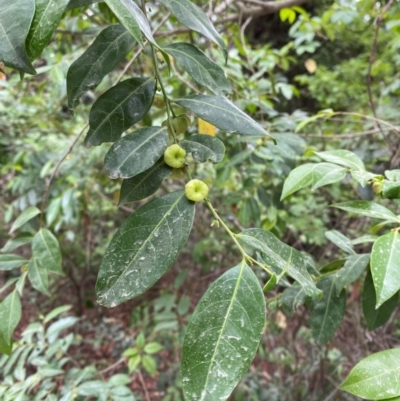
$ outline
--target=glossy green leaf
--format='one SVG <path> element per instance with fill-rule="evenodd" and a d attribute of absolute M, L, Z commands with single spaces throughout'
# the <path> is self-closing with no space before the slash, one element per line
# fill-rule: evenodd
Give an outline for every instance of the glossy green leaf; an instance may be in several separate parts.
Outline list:
<path fill-rule="evenodd" d="M 223 69 L 215 63 L 205 54 L 195 46 L 187 43 L 175 43 L 163 48 L 168 54 L 170 54 L 193 79 L 213 92 L 217 95 L 222 96 L 231 92 L 230 84 L 224 73 Z"/>
<path fill-rule="evenodd" d="M 400 375 L 400 348 L 394 348 L 373 354 L 361 360 L 352 370 L 344 382 L 340 385 L 340 389 L 348 392 L 362 398 L 377 400 L 381 400 L 396 397 L 400 395 L 400 381 L 398 380 Z"/>
<path fill-rule="evenodd" d="M 372 242 L 375 242 L 378 237 L 377 235 L 371 234 L 367 234 L 352 240 L 352 244 L 355 245 Z"/>
<path fill-rule="evenodd" d="M 62 266 L 62 260 L 61 253 L 58 241 L 56 237 L 47 229 L 42 229 L 36 233 L 33 239 L 32 246 L 33 258 L 36 259 L 36 263 L 40 264 L 42 268 L 50 272 L 59 274 L 63 275 Z"/>
<path fill-rule="evenodd" d="M 6 243 L 2 249 L 0 251 L 6 253 L 11 252 L 16 249 L 31 242 L 33 238 L 33 235 L 29 233 L 21 233 L 14 237 L 15 238 L 10 238 Z"/>
<path fill-rule="evenodd" d="M 276 274 L 272 274 L 267 282 L 264 286 L 263 288 L 263 292 L 267 292 L 271 291 L 276 288 L 277 282 L 277 278 Z"/>
<path fill-rule="evenodd" d="M 40 214 L 40 210 L 34 206 L 29 206 L 31 207 L 26 208 L 17 218 L 12 225 L 11 230 L 10 228 L 10 233 L 14 232 L 17 229 L 21 227 L 25 224 L 30 220 L 39 214 Z"/>
<path fill-rule="evenodd" d="M 317 301 L 313 307 L 309 323 L 311 327 L 313 337 L 317 344 L 325 344 L 332 338 L 342 321 L 345 312 L 346 304 L 346 295 L 344 290 L 337 297 L 336 290 L 336 280 L 334 275 L 330 275 L 320 280 L 317 285 L 318 288 L 324 292 L 321 300 Z"/>
<path fill-rule="evenodd" d="M 395 294 L 400 288 L 400 235 L 398 231 L 392 231 L 378 238 L 373 245 L 371 255 L 371 270 L 377 297 L 377 302 L 376 307 L 378 307 Z"/>
<path fill-rule="evenodd" d="M 314 170 L 313 183 L 311 190 L 313 191 L 323 186 L 328 185 L 340 181 L 345 177 L 347 173 L 347 169 L 330 163 L 318 163 L 316 169 Z"/>
<path fill-rule="evenodd" d="M 50 295 L 48 288 L 48 272 L 45 266 L 42 265 L 37 258 L 33 257 L 29 260 L 28 273 L 28 277 L 31 284 L 35 289 L 41 292 L 46 295 Z"/>
<path fill-rule="evenodd" d="M 46 46 L 50 41 L 55 31 L 68 4 L 69 0 L 36 0 L 36 5 L 35 12 L 29 33 L 26 40 L 26 47 L 27 53 L 31 61 L 32 61 L 38 58 Z"/>
<path fill-rule="evenodd" d="M 67 10 L 90 5 L 96 3 L 104 1 L 102 0 L 70 0 L 67 6 Z"/>
<path fill-rule="evenodd" d="M 378 219 L 387 220 L 399 223 L 400 219 L 395 216 L 390 210 L 385 207 L 373 202 L 360 200 L 362 201 L 353 201 L 338 203 L 331 206 L 348 212 L 355 213 L 360 215 Z"/>
<path fill-rule="evenodd" d="M 376 294 L 371 272 L 369 270 L 366 276 L 363 287 L 362 296 L 362 305 L 364 317 L 367 324 L 368 330 L 374 330 L 387 322 L 398 304 L 399 298 L 399 293 L 395 293 L 393 296 L 383 303 L 380 307 L 376 309 Z"/>
<path fill-rule="evenodd" d="M 351 254 L 355 254 L 351 240 L 337 230 L 332 230 L 325 232 L 325 236 L 334 244 L 341 249 L 347 253 Z"/>
<path fill-rule="evenodd" d="M 344 288 L 349 284 L 357 280 L 360 276 L 365 270 L 368 265 L 370 258 L 370 254 L 360 254 L 358 255 L 352 255 L 347 258 L 345 263 L 343 267 L 336 273 L 336 294 L 339 296 L 343 288 Z"/>
<path fill-rule="evenodd" d="M 128 31 L 121 24 L 116 24 L 107 27 L 100 33 L 88 49 L 75 61 L 71 65 L 67 74 L 67 83 L 68 105 L 72 111 L 79 103 L 79 99 L 85 91 L 92 90 L 102 81 L 102 79 L 116 67 L 126 56 L 132 49 L 136 41 Z"/>
<path fill-rule="evenodd" d="M 330 150 L 332 151 L 319 152 L 315 152 L 316 156 L 317 155 L 326 161 L 330 163 L 338 164 L 349 168 L 353 170 L 365 170 L 364 164 L 360 158 L 352 152 L 345 150 Z"/>
<path fill-rule="evenodd" d="M 263 332 L 265 321 L 265 303 L 263 293 L 257 278 L 253 271 L 242 261 L 238 266 L 230 269 L 220 277 L 209 287 L 194 311 L 186 332 L 183 345 L 181 370 L 183 389 L 186 401 L 203 401 L 226 400 L 238 382 L 247 371 L 253 359 Z"/>
<path fill-rule="evenodd" d="M 264 129 L 250 117 L 238 108 L 226 98 L 217 96 L 197 95 L 191 95 L 174 100 L 175 103 L 192 111 L 202 119 L 222 130 L 236 134 L 260 136 L 268 135 Z"/>
<path fill-rule="evenodd" d="M 99 302 L 103 305 L 109 307 L 115 306 L 144 292 L 149 288 L 168 270 L 179 254 L 186 242 L 192 227 L 194 215 L 194 203 L 188 200 L 183 191 L 174 192 L 153 200 L 140 208 L 126 220 L 114 236 L 103 258 L 97 280 L 96 289 Z"/>
<path fill-rule="evenodd" d="M 392 170 L 386 170 L 385 173 L 384 173 L 388 180 L 398 182 L 400 181 L 400 169 L 396 169 Z"/>
<path fill-rule="evenodd" d="M 357 182 L 363 187 L 365 187 L 369 181 L 375 177 L 379 177 L 377 176 L 379 175 L 368 172 L 360 170 L 356 171 L 352 170 L 350 172 L 353 179 Z"/>
<path fill-rule="evenodd" d="M 119 204 L 120 205 L 130 202 L 137 201 L 148 197 L 156 192 L 165 178 L 167 178 L 172 172 L 174 169 L 165 164 L 163 156 L 152 166 L 152 167 L 142 173 L 135 176 L 129 179 L 125 179 L 122 184 L 120 193 Z"/>
<path fill-rule="evenodd" d="M 393 199 L 400 199 L 400 182 L 393 182 L 385 180 L 384 179 L 382 190 L 382 195 L 384 198 Z"/>
<path fill-rule="evenodd" d="M 335 271 L 336 271 L 341 268 L 344 264 L 345 263 L 345 259 L 338 259 L 340 260 L 335 260 L 329 263 L 321 268 L 320 271 L 321 274 L 329 273 Z"/>
<path fill-rule="evenodd" d="M 304 288 L 298 285 L 288 287 L 283 291 L 281 299 L 282 307 L 285 313 L 290 316 L 295 312 L 298 307 L 304 304 L 306 299 L 306 295 L 304 291 Z"/>
<path fill-rule="evenodd" d="M 10 345 L 13 333 L 19 322 L 21 318 L 21 302 L 18 293 L 15 289 L 1 302 L 0 307 L 0 335 L 2 335 L 6 343 Z"/>
<path fill-rule="evenodd" d="M 9 356 L 12 354 L 13 342 L 7 343 L 4 338 L 2 334 L 0 332 L 0 354 L 5 354 Z"/>
<path fill-rule="evenodd" d="M 153 126 L 139 129 L 123 137 L 113 144 L 105 157 L 105 169 L 110 178 L 114 179 L 119 178 L 129 178 L 135 176 L 152 167 L 163 154 L 168 144 L 168 135 L 166 127 L 157 127 Z"/>
<path fill-rule="evenodd" d="M 224 54 L 227 60 L 227 50 L 224 42 L 205 13 L 196 5 L 192 2 L 188 0 L 160 0 L 160 3 L 164 5 L 182 24 L 193 30 L 202 34 L 220 47 Z"/>
<path fill-rule="evenodd" d="M 154 78 L 133 78 L 121 82 L 104 93 L 94 104 L 90 112 L 89 119 L 90 127 L 85 139 L 85 143 L 87 147 L 100 145 L 104 142 L 113 142 L 119 139 L 123 132 L 142 119 L 147 113 L 151 106 L 156 88 L 156 82 Z"/>
<path fill-rule="evenodd" d="M 25 47 L 25 41 L 29 31 L 35 12 L 35 0 L 20 0 L 6 1 L 1 2 L 0 11 L 0 61 L 7 66 L 32 75 L 37 74 L 29 59 Z"/>
<path fill-rule="evenodd" d="M 9 270 L 11 270 L 15 268 L 18 268 L 22 266 L 28 262 L 25 258 L 19 255 L 11 254 L 0 254 L 0 271 Z"/>
<path fill-rule="evenodd" d="M 208 161 L 215 163 L 221 162 L 225 153 L 225 147 L 222 141 L 215 137 L 208 135 L 198 134 L 194 134 L 185 139 L 181 141 L 180 146 L 188 152 L 192 154 L 192 156 L 197 162 L 202 163 Z"/>
<path fill-rule="evenodd" d="M 277 270 L 277 273 L 281 273 L 284 271 L 301 285 L 308 296 L 319 296 L 321 292 L 315 285 L 306 267 L 306 263 L 301 253 L 295 249 L 283 243 L 270 232 L 259 229 L 247 229 L 237 235 L 238 240 L 252 247 L 261 253 L 262 257 L 266 264 Z"/>

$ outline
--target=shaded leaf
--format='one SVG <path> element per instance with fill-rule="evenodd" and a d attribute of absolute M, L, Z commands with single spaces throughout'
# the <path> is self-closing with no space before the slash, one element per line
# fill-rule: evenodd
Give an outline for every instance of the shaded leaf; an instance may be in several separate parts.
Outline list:
<path fill-rule="evenodd" d="M 269 265 L 280 273 L 286 270 L 287 274 L 295 280 L 301 285 L 308 296 L 318 296 L 322 293 L 315 285 L 306 268 L 306 262 L 300 252 L 282 242 L 270 232 L 259 229 L 247 229 L 237 235 L 238 240 L 243 242 L 248 245 L 261 252 L 263 260 Z"/>
<path fill-rule="evenodd" d="M 39 263 L 38 259 L 33 256 L 29 262 L 28 271 L 28 277 L 30 281 L 32 286 L 37 290 L 50 297 L 50 294 L 48 288 L 48 271 L 43 265 Z"/>
<path fill-rule="evenodd" d="M 105 169 L 110 178 L 114 179 L 119 177 L 124 178 L 129 178 L 135 176 L 152 167 L 155 163 L 163 154 L 168 144 L 168 135 L 166 127 L 145 127 L 137 130 L 123 137 L 113 144 L 105 157 Z"/>
<path fill-rule="evenodd" d="M 400 288 L 400 236 L 398 231 L 392 231 L 378 238 L 373 245 L 371 255 L 371 270 L 377 297 L 376 307 L 378 307 L 395 294 Z"/>
<path fill-rule="evenodd" d="M 381 400 L 395 397 L 400 395 L 400 382 L 398 379 L 400 375 L 400 348 L 395 348 L 375 353 L 369 356 L 360 361 L 352 370 L 344 382 L 340 385 L 340 389 L 346 391 L 359 397 L 377 400 Z"/>
<path fill-rule="evenodd" d="M 129 179 L 125 179 L 122 184 L 120 193 L 119 204 L 120 205 L 130 202 L 141 200 L 151 195 L 157 191 L 163 180 L 171 174 L 173 170 L 172 168 L 165 164 L 163 156 L 152 166 L 152 167 L 142 173 L 135 176 Z"/>
<path fill-rule="evenodd" d="M 87 147 L 100 145 L 104 142 L 113 142 L 119 139 L 122 133 L 143 118 L 147 113 L 151 106 L 156 87 L 156 82 L 154 78 L 133 78 L 121 82 L 107 91 L 95 102 L 90 111 L 89 120 L 90 127 L 85 139 L 85 143 Z"/>
<path fill-rule="evenodd" d="M 359 255 L 352 255 L 347 258 L 345 263 L 343 267 L 336 274 L 336 293 L 339 297 L 340 292 L 349 284 L 357 280 L 364 271 L 368 265 L 370 258 L 370 254 L 361 254 Z"/>
<path fill-rule="evenodd" d="M 26 41 L 26 47 L 27 53 L 31 61 L 37 59 L 51 39 L 55 30 L 56 29 L 67 6 L 69 0 L 36 0 L 36 5 L 34 17 Z"/>
<path fill-rule="evenodd" d="M 182 190 L 165 195 L 150 202 L 143 206 L 127 219 L 116 233 L 111 242 L 102 261 L 96 285 L 96 290 L 99 302 L 105 306 L 112 307 L 141 294 L 149 288 L 166 272 L 177 257 L 186 242 L 192 227 L 194 215 L 194 203 L 188 200 Z"/>
<path fill-rule="evenodd" d="M 5 354 L 9 356 L 11 355 L 13 346 L 13 342 L 12 341 L 8 344 L 5 340 L 2 334 L 0 332 L 0 353 Z"/>
<path fill-rule="evenodd" d="M 0 254 L 0 271 L 8 270 L 12 270 L 12 269 L 21 267 L 22 266 L 28 262 L 29 261 L 19 255 L 11 254 Z"/>
<path fill-rule="evenodd" d="M 21 233 L 19 234 L 13 238 L 9 239 L 4 246 L 0 251 L 5 253 L 10 252 L 18 248 L 31 242 L 33 238 L 33 235 L 29 233 Z"/>
<path fill-rule="evenodd" d="M 225 55 L 225 59 L 227 59 L 227 50 L 224 42 L 205 13 L 197 6 L 189 0 L 160 0 L 160 3 L 164 5 L 182 24 L 193 30 L 202 34 L 219 46 Z"/>
<path fill-rule="evenodd" d="M 96 3 L 104 1 L 102 0 L 70 0 L 67 6 L 67 10 L 90 5 Z"/>
<path fill-rule="evenodd" d="M 341 249 L 347 253 L 351 254 L 355 254 L 351 240 L 337 230 L 331 230 L 325 232 L 325 236 L 334 244 Z"/>
<path fill-rule="evenodd" d="M 0 9 L 0 60 L 7 66 L 32 75 L 37 74 L 29 59 L 25 47 L 25 41 L 29 31 L 31 23 L 33 19 L 35 10 L 35 0 L 15 0 L 11 1 L 2 1 Z"/>
<path fill-rule="evenodd" d="M 62 305 L 64 306 L 60 306 L 54 309 L 45 316 L 43 320 L 43 323 L 47 323 L 56 317 L 60 315 L 60 314 L 70 310 L 73 307 L 70 305 Z"/>
<path fill-rule="evenodd" d="M 397 293 L 395 294 L 381 305 L 380 307 L 376 309 L 376 294 L 371 272 L 369 270 L 364 281 L 362 296 L 362 305 L 364 317 L 367 324 L 368 330 L 374 330 L 379 327 L 385 324 L 389 319 L 397 305 L 399 300 L 399 294 Z"/>
<path fill-rule="evenodd" d="M 238 382 L 247 371 L 255 354 L 264 329 L 265 321 L 265 303 L 263 293 L 257 278 L 252 270 L 242 261 L 238 266 L 230 269 L 215 281 L 207 290 L 194 311 L 185 335 L 182 353 L 182 366 L 181 366 L 183 389 L 186 401 L 205 401 L 224 400 L 228 398 Z"/>
<path fill-rule="evenodd" d="M 347 202 L 338 203 L 331 206 L 348 212 L 355 213 L 360 215 L 378 219 L 388 220 L 399 223 L 400 221 L 390 210 L 385 207 L 373 202 L 367 201 L 351 201 Z"/>
<path fill-rule="evenodd" d="M 384 179 L 382 190 L 382 195 L 384 198 L 391 199 L 399 199 L 400 197 L 400 182 L 393 182 L 385 180 Z"/>
<path fill-rule="evenodd" d="M 313 337 L 317 344 L 325 344 L 332 338 L 342 321 L 345 312 L 346 304 L 346 295 L 344 289 L 338 297 L 336 294 L 336 284 L 335 276 L 331 275 L 320 280 L 317 284 L 318 288 L 323 291 L 323 296 L 313 307 L 309 323 L 311 327 Z"/>
<path fill-rule="evenodd" d="M 174 43 L 163 48 L 166 52 L 172 56 L 193 79 L 213 92 L 217 95 L 221 96 L 231 92 L 231 88 L 228 80 L 225 76 L 223 69 L 215 63 L 205 54 L 195 46 L 187 43 Z"/>
<path fill-rule="evenodd" d="M 42 229 L 36 233 L 33 239 L 32 246 L 33 258 L 35 258 L 37 263 L 41 265 L 41 267 L 49 272 L 55 273 L 63 275 L 62 266 L 62 260 L 61 253 L 58 241 L 56 237 L 47 229 Z"/>
<path fill-rule="evenodd" d="M 75 61 L 71 65 L 67 74 L 67 83 L 68 105 L 70 109 L 74 109 L 79 103 L 79 99 L 85 91 L 92 90 L 102 81 L 102 79 L 116 67 L 126 56 L 132 49 L 135 43 L 135 40 L 125 27 L 119 24 L 115 24 L 107 27 L 100 33 L 88 49 Z"/>
<path fill-rule="evenodd" d="M 236 134 L 260 136 L 268 135 L 264 129 L 250 117 L 238 108 L 226 98 L 218 96 L 196 95 L 191 95 L 174 100 L 175 103 L 192 111 L 202 119 L 222 130 Z"/>
<path fill-rule="evenodd" d="M 12 225 L 12 226 L 9 232 L 11 233 L 17 229 L 21 227 L 30 220 L 39 214 L 40 214 L 40 210 L 34 206 L 29 206 L 31 207 L 26 208 L 17 218 Z"/>
<path fill-rule="evenodd" d="M 285 313 L 290 316 L 295 312 L 298 307 L 304 304 L 306 299 L 306 295 L 304 291 L 304 288 L 298 285 L 288 287 L 283 291 L 281 299 L 282 307 Z"/>
<path fill-rule="evenodd" d="M 222 141 L 215 137 L 207 135 L 199 134 L 194 134 L 185 139 L 181 141 L 180 146 L 192 154 L 192 156 L 197 162 L 202 163 L 208 161 L 215 163 L 221 162 L 225 153 L 225 147 Z"/>
<path fill-rule="evenodd" d="M 323 159 L 328 162 L 341 165 L 349 168 L 353 170 L 365 170 L 364 164 L 360 158 L 354 153 L 347 150 L 330 150 L 332 151 L 318 152 L 314 153 Z"/>
<path fill-rule="evenodd" d="M 6 344 L 11 344 L 12 335 L 19 322 L 21 318 L 21 302 L 18 293 L 15 289 L 1 302 L 0 307 L 0 335 L 2 335 L 4 340 Z"/>

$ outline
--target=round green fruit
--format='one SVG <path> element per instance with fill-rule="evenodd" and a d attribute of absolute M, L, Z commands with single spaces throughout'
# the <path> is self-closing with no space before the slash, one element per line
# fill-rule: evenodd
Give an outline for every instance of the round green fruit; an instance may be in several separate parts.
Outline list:
<path fill-rule="evenodd" d="M 202 181 L 197 179 L 191 179 L 185 186 L 185 191 L 186 197 L 190 200 L 197 202 L 201 201 L 207 197 L 209 190 L 208 186 Z"/>
<path fill-rule="evenodd" d="M 181 168 L 184 166 L 185 162 L 186 151 L 178 145 L 177 144 L 173 144 L 166 149 L 164 153 L 164 159 L 165 163 L 171 167 L 176 168 Z"/>

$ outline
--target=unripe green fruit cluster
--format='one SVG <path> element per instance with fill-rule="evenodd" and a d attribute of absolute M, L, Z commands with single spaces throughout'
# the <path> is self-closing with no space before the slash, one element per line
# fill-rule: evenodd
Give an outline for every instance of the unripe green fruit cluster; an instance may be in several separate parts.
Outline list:
<path fill-rule="evenodd" d="M 192 201 L 197 202 L 201 201 L 207 197 L 209 190 L 208 186 L 202 181 L 197 179 L 191 179 L 185 186 L 185 193 L 187 198 Z"/>
<path fill-rule="evenodd" d="M 165 163 L 171 167 L 176 168 L 181 168 L 184 166 L 185 162 L 186 151 L 177 144 L 173 144 L 166 149 L 164 153 L 164 159 Z"/>

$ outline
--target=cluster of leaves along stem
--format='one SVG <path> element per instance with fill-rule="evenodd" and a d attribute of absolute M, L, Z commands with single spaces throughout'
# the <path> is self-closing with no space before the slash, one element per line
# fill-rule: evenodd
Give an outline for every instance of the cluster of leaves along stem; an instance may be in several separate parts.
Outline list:
<path fill-rule="evenodd" d="M 385 225 L 395 225 L 391 231 L 374 240 L 371 254 L 355 254 L 352 241 L 336 231 L 327 232 L 327 237 L 347 254 L 343 260 L 319 270 L 300 252 L 283 243 L 270 232 L 256 228 L 233 233 L 206 197 L 203 203 L 210 211 L 218 226 L 225 230 L 240 251 L 242 258 L 211 285 L 195 309 L 185 336 L 182 355 L 182 382 L 186 401 L 226 400 L 247 370 L 255 354 L 265 327 L 266 307 L 264 293 L 280 285 L 285 288 L 281 296 L 282 307 L 290 313 L 308 300 L 311 305 L 310 323 L 316 343 L 323 344 L 330 340 L 342 321 L 346 305 L 345 287 L 355 281 L 367 270 L 364 287 L 363 305 L 368 328 L 373 329 L 385 323 L 393 310 L 400 287 L 400 218 L 378 203 L 363 201 L 344 202 L 333 207 L 379 220 Z M 238 108 L 229 98 L 230 86 L 222 68 L 195 45 L 187 43 L 172 43 L 161 46 L 154 38 L 144 2 L 140 6 L 132 0 L 104 0 L 120 22 L 104 28 L 82 55 L 71 64 L 67 77 L 68 106 L 73 113 L 84 93 L 97 87 L 106 75 L 122 63 L 134 48 L 147 47 L 153 63 L 153 73 L 148 76 L 133 77 L 118 82 L 99 97 L 91 108 L 84 145 L 90 147 L 112 142 L 104 161 L 105 170 L 111 179 L 123 179 L 119 204 L 142 200 L 154 194 L 173 170 L 162 160 L 166 147 L 177 143 L 198 163 L 220 163 L 224 154 L 224 144 L 216 137 L 176 131 L 176 110 L 183 108 L 212 125 L 235 136 L 269 137 L 263 127 Z M 171 267 L 187 241 L 195 216 L 195 203 L 186 198 L 183 188 L 153 199 L 136 210 L 117 230 L 101 263 L 96 288 L 99 303 L 110 308 L 143 294 Z M 65 10 L 96 2 L 83 0 L 16 0 L 4 3 L 0 9 L 0 59 L 5 65 L 27 74 L 35 74 L 34 62 L 49 42 Z M 21 315 L 20 297 L 26 276 L 37 290 L 49 294 L 49 275 L 62 274 L 59 242 L 47 228 L 43 227 L 33 233 L 21 233 L 7 243 L 0 256 L 0 270 L 22 269 L 22 277 L 7 284 L 16 288 L 0 303 L 0 351 L 9 354 L 12 349 L 12 335 Z M 400 176 L 398 172 L 387 172 L 385 177 L 366 172 L 363 162 L 353 153 L 343 150 L 316 153 L 324 162 L 308 163 L 293 170 L 285 182 L 282 199 L 307 186 L 313 189 L 342 180 L 349 173 L 358 184 L 374 183 L 384 198 L 400 198 Z M 398 350 L 392 350 L 366 359 L 354 369 L 341 388 L 363 397 L 381 400 L 400 396 L 400 389 L 390 385 L 391 377 L 389 373 L 400 369 Z M 189 0 L 158 0 L 183 25 L 218 45 L 227 61 L 227 49 L 224 41 L 202 9 Z M 172 100 L 167 95 L 160 70 L 170 67 L 170 57 L 209 94 L 192 94 Z M 135 127 L 149 112 L 158 89 L 163 97 L 167 119 L 166 126 Z M 154 372 L 150 355 L 137 356 L 147 347 L 139 346 L 127 352 L 133 371 L 141 361 L 148 364 L 147 371 Z M 11 232 L 17 231 L 32 219 L 43 220 L 38 209 L 31 207 L 14 222 Z M 18 246 L 32 242 L 32 256 L 29 261 L 11 252 Z M 260 268 L 269 277 L 262 287 L 253 268 Z M 387 383 L 377 385 L 378 374 L 387 376 Z M 189 180 L 193 176 L 187 164 L 184 170 Z M 158 60 L 157 53 L 164 59 L 165 65 Z M 358 384 L 368 379 L 370 385 Z"/>

